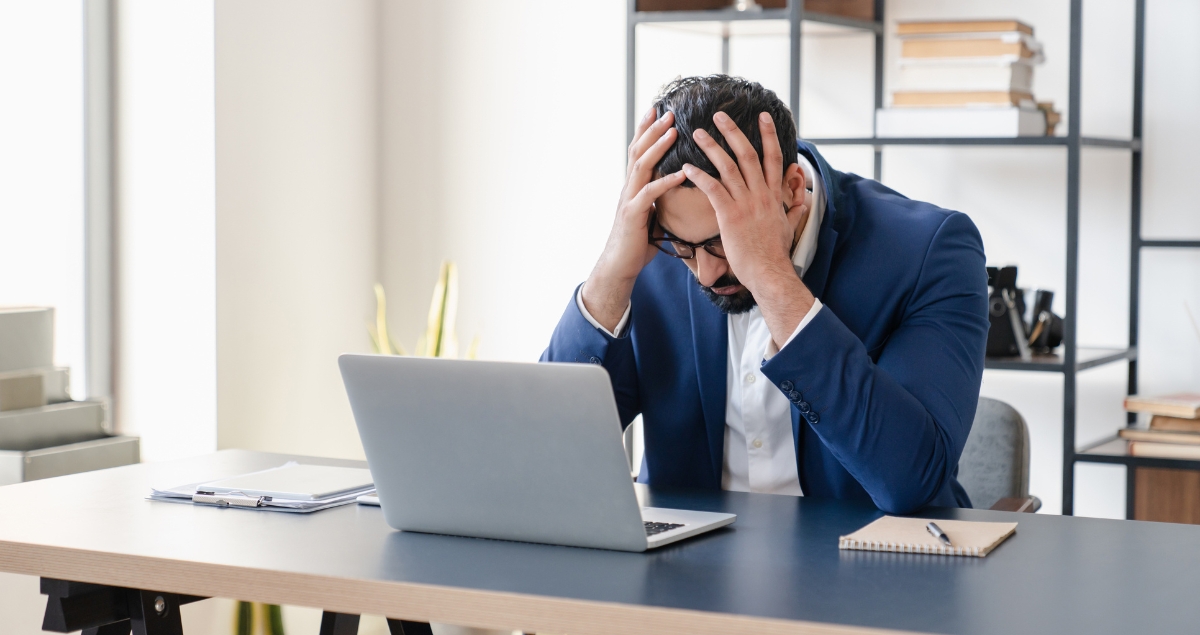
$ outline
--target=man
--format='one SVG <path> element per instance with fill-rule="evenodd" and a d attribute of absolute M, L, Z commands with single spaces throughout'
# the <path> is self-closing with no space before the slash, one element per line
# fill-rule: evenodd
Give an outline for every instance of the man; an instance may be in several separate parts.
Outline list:
<path fill-rule="evenodd" d="M 971 506 L 956 478 L 957 464 L 976 411 L 988 327 L 985 258 L 979 233 L 966 215 L 908 199 L 874 181 L 833 170 L 811 145 L 797 139 L 790 112 L 772 91 L 737 77 L 712 76 L 676 80 L 668 85 L 639 125 L 629 149 L 627 177 L 609 239 L 592 273 L 571 299 L 542 360 L 602 364 L 610 374 L 623 426 L 643 414 L 646 454 L 639 480 L 652 484 L 870 500 L 887 513 L 905 513 L 925 505 Z"/>

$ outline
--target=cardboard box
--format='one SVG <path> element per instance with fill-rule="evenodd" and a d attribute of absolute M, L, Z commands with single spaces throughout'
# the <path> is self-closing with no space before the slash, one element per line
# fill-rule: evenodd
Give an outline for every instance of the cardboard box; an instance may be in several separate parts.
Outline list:
<path fill-rule="evenodd" d="M 70 444 L 25 451 L 0 450 L 0 485 L 4 485 L 138 463 L 140 459 L 140 441 L 138 437 L 118 436 L 105 437 Z"/>
<path fill-rule="evenodd" d="M 46 307 L 0 307 L 0 372 L 52 367 L 54 347 L 54 309 Z"/>
<path fill-rule="evenodd" d="M 0 450 L 27 451 L 95 439 L 108 434 L 106 403 L 99 401 L 78 401 L 0 413 Z"/>

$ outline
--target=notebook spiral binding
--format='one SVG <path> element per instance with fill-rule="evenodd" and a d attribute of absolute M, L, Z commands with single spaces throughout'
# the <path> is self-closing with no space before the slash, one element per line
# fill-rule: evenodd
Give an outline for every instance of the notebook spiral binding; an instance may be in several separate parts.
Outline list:
<path fill-rule="evenodd" d="M 844 536 L 839 539 L 839 549 L 923 554 L 936 555 L 947 555 L 980 557 L 985 555 L 979 547 L 947 547 L 943 545 L 933 545 L 898 543 L 882 541 L 865 541 L 849 538 Z"/>

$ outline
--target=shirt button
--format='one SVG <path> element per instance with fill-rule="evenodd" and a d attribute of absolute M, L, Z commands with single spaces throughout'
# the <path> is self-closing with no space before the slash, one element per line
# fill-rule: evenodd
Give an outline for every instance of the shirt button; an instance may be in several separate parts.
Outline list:
<path fill-rule="evenodd" d="M 746 375 L 745 380 L 746 382 L 751 384 L 755 383 L 756 379 L 756 376 L 752 373 Z"/>
<path fill-rule="evenodd" d="M 756 448 L 761 448 L 763 444 L 761 440 L 756 438 L 753 442 L 753 446 Z"/>

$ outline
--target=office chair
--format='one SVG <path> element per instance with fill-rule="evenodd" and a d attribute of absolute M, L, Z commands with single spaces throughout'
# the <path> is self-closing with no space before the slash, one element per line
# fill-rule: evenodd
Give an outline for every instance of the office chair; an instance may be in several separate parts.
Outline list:
<path fill-rule="evenodd" d="M 1028 428 L 1024 420 L 1016 410 L 1002 401 L 980 397 L 973 425 L 959 462 L 958 480 L 969 496 L 975 508 L 1034 513 L 1041 507 L 1041 500 L 1029 494 L 1029 469 L 1030 457 Z"/>

